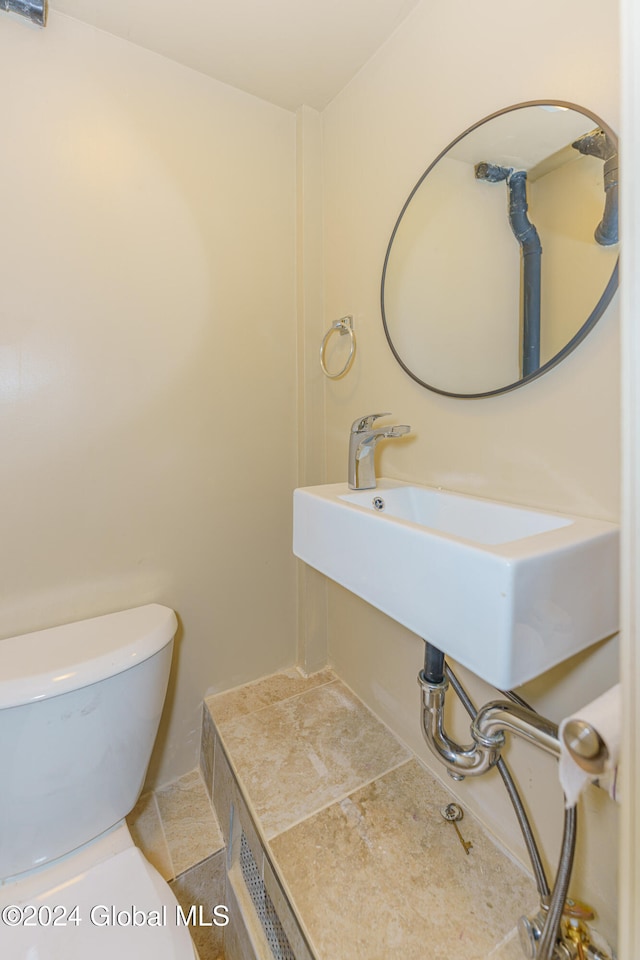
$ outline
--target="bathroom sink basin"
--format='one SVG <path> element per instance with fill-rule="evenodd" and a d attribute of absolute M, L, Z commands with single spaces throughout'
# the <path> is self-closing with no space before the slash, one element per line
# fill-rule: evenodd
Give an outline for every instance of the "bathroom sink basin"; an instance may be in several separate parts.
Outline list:
<path fill-rule="evenodd" d="M 618 630 L 618 527 L 611 523 L 516 506 L 383 478 L 373 490 L 351 491 L 345 483 L 301 488 L 294 491 L 294 554 L 428 641 L 496 687 L 505 690 L 519 685 Z"/>

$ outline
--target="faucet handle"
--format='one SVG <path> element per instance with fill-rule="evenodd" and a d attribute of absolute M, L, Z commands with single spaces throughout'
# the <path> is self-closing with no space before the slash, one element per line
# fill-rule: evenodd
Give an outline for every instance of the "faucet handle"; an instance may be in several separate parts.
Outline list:
<path fill-rule="evenodd" d="M 352 433 L 360 433 L 371 429 L 373 424 L 377 419 L 392 415 L 389 413 L 377 413 L 358 418 L 352 423 L 351 430 Z"/>

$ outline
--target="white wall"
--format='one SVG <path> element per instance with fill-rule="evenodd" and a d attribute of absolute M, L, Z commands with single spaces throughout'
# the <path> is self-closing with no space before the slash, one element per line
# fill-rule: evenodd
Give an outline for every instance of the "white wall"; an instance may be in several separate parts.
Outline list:
<path fill-rule="evenodd" d="M 296 476 L 295 282 L 295 115 L 69 19 L 53 13 L 44 32 L 6 16 L 0 30 L 0 275 L 0 488 L 2 492 L 0 637 L 158 600 L 175 608 L 181 621 L 172 686 L 152 778 L 164 782 L 195 766 L 199 742 L 201 700 L 208 689 L 219 690 L 272 671 L 295 660 L 295 568 L 290 552 L 290 494 Z"/>
<path fill-rule="evenodd" d="M 617 130 L 619 120 L 616 5 L 580 0 L 542 0 L 533 8 L 513 7 L 497 16 L 460 0 L 444 4 L 423 3 L 324 113 L 325 267 L 325 326 L 341 314 L 354 313 L 359 350 L 355 368 L 342 380 L 325 383 L 327 481 L 345 480 L 348 430 L 354 417 L 379 410 L 392 410 L 398 422 L 412 423 L 414 439 L 387 443 L 379 454 L 378 473 L 499 499 L 612 520 L 619 516 L 619 345 L 616 301 L 579 349 L 542 379 L 503 397 L 468 402 L 439 396 L 420 388 L 398 367 L 385 341 L 379 310 L 379 282 L 387 242 L 400 208 L 418 177 L 446 144 L 476 120 L 512 103 L 547 98 L 571 101 L 590 108 Z M 419 724 L 419 693 L 415 678 L 424 654 L 420 640 L 335 585 L 329 591 L 329 652 L 341 676 L 437 771 L 443 772 L 422 745 Z M 599 930 L 616 941 L 616 808 L 600 790 L 592 789 L 582 806 L 578 859 L 572 891 L 597 907 Z M 556 721 L 603 690 L 617 678 L 616 643 L 610 641 L 554 670 L 520 692 Z M 507 751 L 542 839 L 547 862 L 556 864 L 561 833 L 562 801 L 554 760 L 517 741 Z M 519 857 L 525 858 L 515 821 L 496 774 L 451 787 Z M 477 703 L 496 695 L 489 687 L 460 671 Z M 469 738 L 467 723 L 458 710 L 449 720 L 454 736 Z"/>

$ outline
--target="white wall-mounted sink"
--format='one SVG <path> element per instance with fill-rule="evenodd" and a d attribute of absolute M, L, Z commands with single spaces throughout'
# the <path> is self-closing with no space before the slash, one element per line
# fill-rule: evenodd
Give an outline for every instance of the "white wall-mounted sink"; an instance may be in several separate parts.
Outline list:
<path fill-rule="evenodd" d="M 404 482 L 380 479 L 375 490 L 351 491 L 345 483 L 301 488 L 294 492 L 294 554 L 373 605 L 501 690 L 517 686 L 618 630 L 618 528 L 615 524 L 500 503 Z"/>

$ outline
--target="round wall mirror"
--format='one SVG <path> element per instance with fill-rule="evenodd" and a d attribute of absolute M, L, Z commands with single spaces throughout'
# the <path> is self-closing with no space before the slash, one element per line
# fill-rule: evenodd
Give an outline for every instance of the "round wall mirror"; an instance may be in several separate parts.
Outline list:
<path fill-rule="evenodd" d="M 618 152 L 616 135 L 600 118 L 584 108 L 560 100 L 517 104 L 483 119 L 460 135 L 433 161 L 412 190 L 398 217 L 387 249 L 382 276 L 381 303 L 385 333 L 396 359 L 412 378 L 434 392 L 457 397 L 484 397 L 506 392 L 538 377 L 567 357 L 598 321 L 618 286 Z"/>

